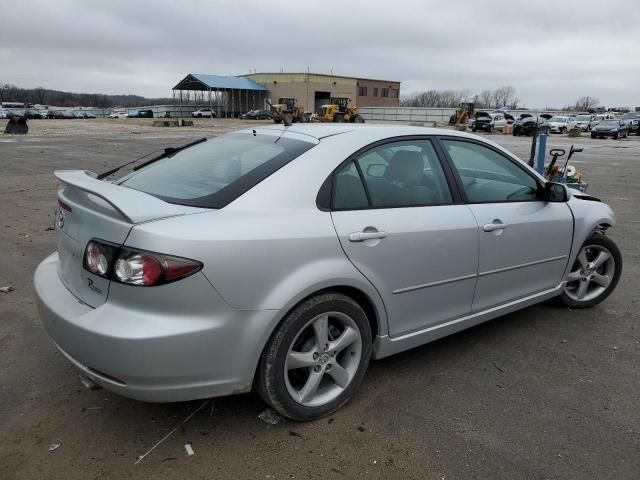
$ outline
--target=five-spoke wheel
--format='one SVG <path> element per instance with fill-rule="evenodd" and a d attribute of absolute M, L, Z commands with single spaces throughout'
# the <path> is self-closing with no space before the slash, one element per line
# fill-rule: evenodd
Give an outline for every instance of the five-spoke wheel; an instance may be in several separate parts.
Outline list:
<path fill-rule="evenodd" d="M 566 305 L 575 308 L 583 308 L 590 307 L 604 300 L 614 289 L 620 277 L 622 268 L 622 260 L 620 252 L 616 244 L 609 238 L 601 234 L 593 234 L 582 247 L 567 278 L 567 282 L 560 298 Z"/>
<path fill-rule="evenodd" d="M 331 413 L 347 402 L 364 376 L 371 354 L 372 347 L 371 330 L 367 316 L 359 304 L 349 297 L 338 293 L 322 293 L 306 300 L 292 310 L 279 326 L 267 345 L 261 361 L 257 382 L 258 390 L 264 400 L 286 417 L 296 420 L 311 420 Z"/>

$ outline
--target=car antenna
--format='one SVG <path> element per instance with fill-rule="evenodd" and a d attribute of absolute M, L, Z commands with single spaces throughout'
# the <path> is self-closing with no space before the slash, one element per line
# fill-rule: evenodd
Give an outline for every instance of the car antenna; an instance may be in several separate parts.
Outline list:
<path fill-rule="evenodd" d="M 179 147 L 166 147 L 161 155 L 153 158 L 134 168 L 135 171 L 153 162 L 172 154 L 189 147 L 207 140 L 208 138 L 204 137 Z M 162 149 L 157 149 L 140 157 L 97 175 L 95 178 L 101 180 L 115 173 L 123 168 L 141 160 L 157 152 Z"/>

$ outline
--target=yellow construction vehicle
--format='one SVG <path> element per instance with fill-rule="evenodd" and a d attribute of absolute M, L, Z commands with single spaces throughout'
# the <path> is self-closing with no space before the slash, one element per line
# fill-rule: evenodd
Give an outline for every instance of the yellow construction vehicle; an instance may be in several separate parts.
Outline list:
<path fill-rule="evenodd" d="M 316 115 L 317 120 L 321 122 L 327 122 L 340 123 L 344 122 L 357 123 L 364 123 L 364 118 L 358 114 L 358 110 L 357 107 L 351 105 L 351 100 L 348 98 L 330 98 L 330 104 L 321 106 L 322 112 Z"/>
<path fill-rule="evenodd" d="M 269 114 L 270 118 L 276 123 L 283 123 L 286 125 L 290 125 L 294 122 L 306 123 L 310 121 L 310 115 L 304 112 L 304 108 L 297 106 L 297 100 L 294 98 L 280 98 L 277 104 L 271 104 L 267 99 L 267 103 L 270 107 Z"/>
<path fill-rule="evenodd" d="M 449 125 L 466 124 L 469 119 L 474 117 L 476 111 L 475 107 L 475 103 L 471 102 L 460 103 L 460 105 L 453 116 L 450 117 L 449 121 Z"/>

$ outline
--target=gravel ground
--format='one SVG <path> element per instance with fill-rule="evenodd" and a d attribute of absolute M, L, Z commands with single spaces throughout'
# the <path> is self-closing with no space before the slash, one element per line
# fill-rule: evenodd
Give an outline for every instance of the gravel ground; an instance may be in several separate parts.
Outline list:
<path fill-rule="evenodd" d="M 57 184 L 51 171 L 66 168 L 100 171 L 162 147 L 179 144 L 257 122 L 202 120 L 188 128 L 154 128 L 148 120 L 113 120 L 31 121 L 31 133 L 23 137 L 0 136 L 0 201 L 3 206 L 0 227 L 0 287 L 10 285 L 16 289 L 0 297 L 0 479 L 203 478 L 279 478 L 552 479 L 640 479 L 640 329 L 638 325 L 640 158 L 640 136 L 618 141 L 577 139 L 586 149 L 572 163 L 588 177 L 589 192 L 609 203 L 616 212 L 618 224 L 610 233 L 622 249 L 626 267 L 617 291 L 602 305 L 587 311 L 571 311 L 546 303 L 517 312 L 431 344 L 374 363 L 354 400 L 331 418 L 305 424 L 283 421 L 271 427 L 258 418 L 264 403 L 254 394 L 216 399 L 213 410 L 209 402 L 185 424 L 181 422 L 204 403 L 146 404 L 122 398 L 103 390 L 86 390 L 79 384 L 75 370 L 54 347 L 37 317 L 31 276 L 38 262 L 55 249 L 54 233 L 46 229 L 52 224 Z M 526 159 L 531 139 L 491 134 L 491 138 Z M 176 432 L 137 464 L 133 463 L 177 426 Z M 552 135 L 549 146 L 568 146 L 574 139 Z M 189 457 L 183 445 L 190 441 L 195 454 Z"/>

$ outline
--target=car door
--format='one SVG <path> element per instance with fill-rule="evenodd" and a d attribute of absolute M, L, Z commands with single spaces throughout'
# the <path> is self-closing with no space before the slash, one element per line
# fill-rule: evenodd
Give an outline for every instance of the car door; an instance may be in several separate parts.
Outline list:
<path fill-rule="evenodd" d="M 544 201 L 543 186 L 522 162 L 485 143 L 465 139 L 443 138 L 441 142 L 464 193 L 468 207 L 473 214 L 479 226 L 479 259 L 478 280 L 472 310 L 477 312 L 556 287 L 560 284 L 568 259 L 573 233 L 573 217 L 567 204 Z"/>
<path fill-rule="evenodd" d="M 332 218 L 341 244 L 348 258 L 379 292 L 387 310 L 390 336 L 395 337 L 469 314 L 476 284 L 478 244 L 477 224 L 470 210 L 455 199 L 431 140 L 422 138 L 397 140 L 374 146 L 344 164 L 336 173 L 333 181 Z"/>

